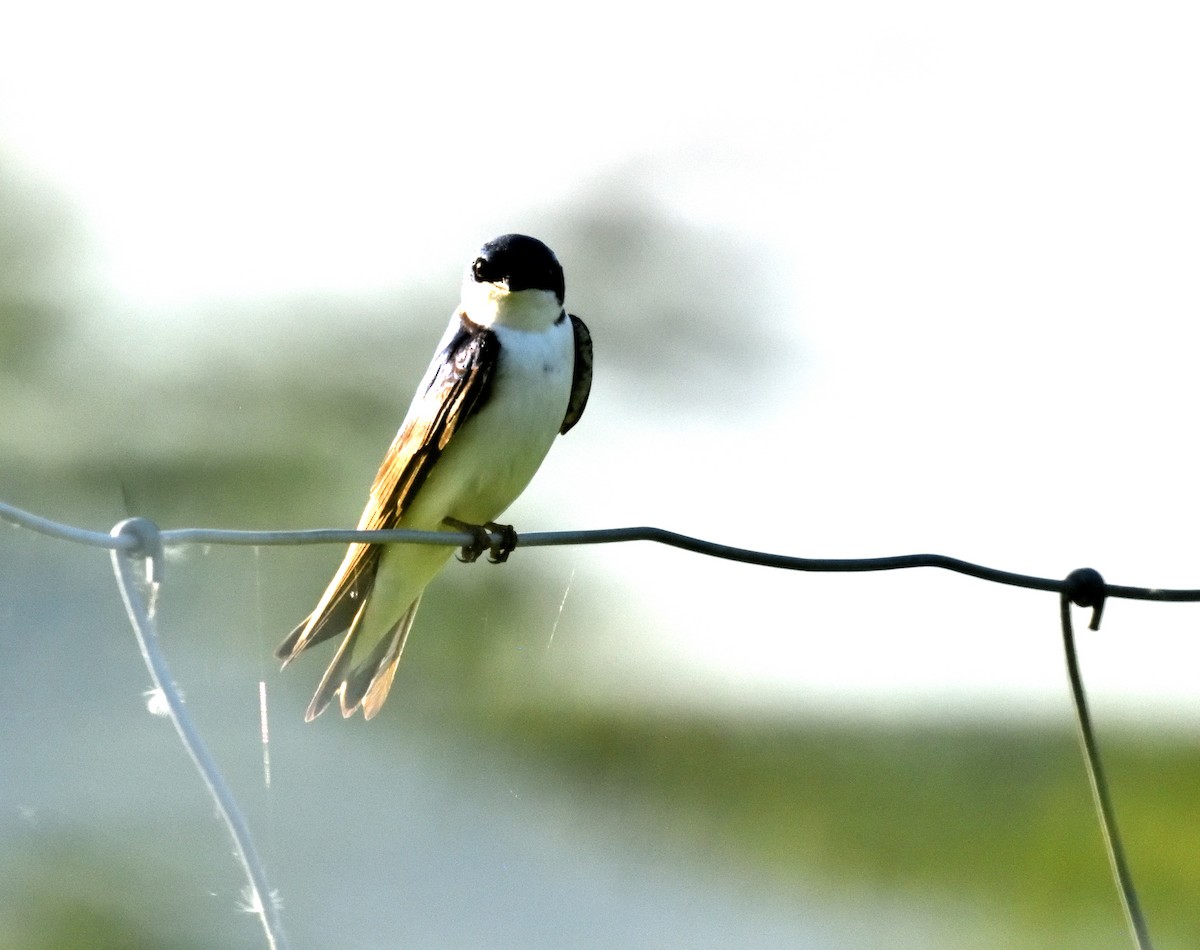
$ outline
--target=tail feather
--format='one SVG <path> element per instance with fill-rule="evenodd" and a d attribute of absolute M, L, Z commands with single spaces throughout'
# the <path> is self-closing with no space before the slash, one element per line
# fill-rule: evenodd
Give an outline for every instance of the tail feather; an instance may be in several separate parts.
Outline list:
<path fill-rule="evenodd" d="M 281 661 L 284 668 L 298 654 L 297 645 L 313 616 L 310 614 L 303 619 L 288 635 L 274 652 L 275 657 Z"/>
<path fill-rule="evenodd" d="M 294 628 L 275 651 L 275 655 L 285 666 L 297 655 L 312 646 L 334 637 L 352 628 L 373 589 L 381 551 L 381 545 L 351 545 L 343 562 L 313 612 Z"/>
<path fill-rule="evenodd" d="M 361 705 L 366 719 L 372 718 L 380 709 L 390 688 L 402 652 L 420 602 L 419 596 L 403 615 L 356 666 L 351 667 L 366 605 L 361 606 L 320 683 L 306 712 L 305 721 L 311 721 L 321 714 L 337 696 L 343 717 L 351 717 Z"/>
<path fill-rule="evenodd" d="M 343 717 L 351 717 L 361 704 L 365 719 L 369 720 L 378 713 L 389 691 L 403 650 L 420 602 L 419 596 L 363 662 L 356 667 L 345 680 L 340 693 L 340 703 Z"/>
<path fill-rule="evenodd" d="M 346 671 L 353 656 L 353 648 L 360 631 L 360 623 L 368 602 L 362 601 L 351 622 L 344 638 L 322 678 L 306 712 L 305 721 L 310 722 L 322 713 L 341 690 L 347 677 Z"/>
<path fill-rule="evenodd" d="M 346 631 L 351 627 L 365 600 L 347 596 L 330 606 L 324 613 L 319 615 L 316 611 L 304 618 L 289 634 L 275 651 L 276 658 L 282 661 L 283 668 L 300 653 L 308 648 L 332 638 Z"/>

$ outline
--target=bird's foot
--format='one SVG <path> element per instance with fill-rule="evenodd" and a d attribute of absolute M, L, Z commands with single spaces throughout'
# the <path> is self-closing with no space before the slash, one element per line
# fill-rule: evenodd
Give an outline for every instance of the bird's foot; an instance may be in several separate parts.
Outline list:
<path fill-rule="evenodd" d="M 512 526 L 489 522 L 483 525 L 477 525 L 447 517 L 442 522 L 446 527 L 472 535 L 474 540 L 463 547 L 457 556 L 459 561 L 465 563 L 474 563 L 484 551 L 488 551 L 490 563 L 503 563 L 517 545 L 518 537 Z"/>
<path fill-rule="evenodd" d="M 489 522 L 483 526 L 491 533 L 489 537 L 494 536 L 498 539 L 489 544 L 489 561 L 494 564 L 505 562 L 518 544 L 518 535 L 512 525 Z"/>
<path fill-rule="evenodd" d="M 464 545 L 456 556 L 461 563 L 474 563 L 483 551 L 491 549 L 491 538 L 487 530 L 484 526 L 461 521 L 454 518 L 448 517 L 443 519 L 442 524 L 451 529 L 472 535 L 474 541 Z"/>

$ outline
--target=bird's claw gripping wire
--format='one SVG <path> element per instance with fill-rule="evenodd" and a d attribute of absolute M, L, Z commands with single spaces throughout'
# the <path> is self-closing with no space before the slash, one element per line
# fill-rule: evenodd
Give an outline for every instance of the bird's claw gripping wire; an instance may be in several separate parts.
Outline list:
<path fill-rule="evenodd" d="M 487 522 L 484 526 L 489 533 L 489 562 L 495 564 L 505 562 L 518 544 L 518 536 L 513 526 L 509 524 L 501 524 L 494 522 Z"/>
<path fill-rule="evenodd" d="M 469 544 L 464 545 L 457 557 L 461 563 L 474 563 L 484 551 L 488 551 L 490 564 L 505 562 L 518 543 L 518 535 L 512 526 L 489 522 L 482 525 L 471 524 L 452 518 L 445 518 L 442 523 L 449 528 L 472 535 L 474 540 Z"/>

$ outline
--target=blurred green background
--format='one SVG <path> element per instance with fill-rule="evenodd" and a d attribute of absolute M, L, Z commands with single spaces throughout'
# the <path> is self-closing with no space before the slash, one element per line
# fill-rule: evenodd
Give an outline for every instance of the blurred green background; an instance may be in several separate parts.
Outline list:
<path fill-rule="evenodd" d="M 454 302 L 459 270 L 477 240 L 511 228 L 541 235 L 565 262 L 569 304 L 596 336 L 596 387 L 587 413 L 509 515 L 519 531 L 650 523 L 732 543 L 816 556 L 899 553 L 926 547 L 1032 573 L 1062 574 L 1095 556 L 1111 581 L 1195 587 L 1187 557 L 1195 516 L 1178 508 L 1197 464 L 1180 440 L 1195 401 L 1189 339 L 1173 329 L 1188 300 L 1157 300 L 1135 333 L 1118 317 L 1138 309 L 1108 284 L 1111 273 L 1160 288 L 1173 258 L 1053 256 L 1096 222 L 1060 197 L 1080 168 L 1067 158 L 1026 210 L 1021 182 L 1041 178 L 1058 125 L 1026 127 L 1030 178 L 974 180 L 971 161 L 920 154 L 925 181 L 896 171 L 934 131 L 1011 169 L 1014 156 L 980 130 L 1022 112 L 960 59 L 979 24 L 874 32 L 809 16 L 809 53 L 828 35 L 854 52 L 849 88 L 796 133 L 813 150 L 805 171 L 848 176 L 829 200 L 838 229 L 805 231 L 808 213 L 823 222 L 821 174 L 801 186 L 784 135 L 798 82 L 818 104 L 831 94 L 782 33 L 747 74 L 693 61 L 671 17 L 572 24 L 535 10 L 524 14 L 576 37 L 600 31 L 568 123 L 605 171 L 554 180 L 557 126 L 499 77 L 453 108 L 416 97 L 394 115 L 320 97 L 328 76 L 263 15 L 234 35 L 240 88 L 195 44 L 196 85 L 152 136 L 157 152 L 120 151 L 146 113 L 87 140 L 83 165 L 119 156 L 165 218 L 215 216 L 213 245 L 161 242 L 172 273 L 205 289 L 149 292 L 159 274 L 148 264 L 122 289 L 115 241 L 48 172 L 0 147 L 0 501 L 98 531 L 133 513 L 171 527 L 294 528 L 350 525 Z M 375 721 L 301 720 L 328 653 L 277 670 L 271 650 L 318 596 L 341 554 L 335 547 L 173 549 L 157 616 L 165 649 L 195 719 L 246 811 L 295 948 L 1120 947 L 1128 945 L 1074 733 L 1059 649 L 1055 599 L 930 576 L 799 577 L 629 545 L 519 550 L 505 567 L 451 565 L 429 590 L 387 706 Z M 168 723 L 145 711 L 147 681 L 104 554 L 0 525 L 0 949 L 262 947 L 222 825 Z M 1103 633 L 1080 638 L 1118 816 L 1156 946 L 1199 946 L 1200 782 L 1190 608 L 1109 604 Z M 371 243 L 321 213 L 366 201 L 354 186 L 378 170 L 354 131 L 393 122 L 407 135 L 402 152 L 426 170 L 443 148 L 476 173 L 434 186 L 410 167 L 384 168 L 408 201 L 430 191 L 447 205 L 435 228 L 394 217 L 399 238 L 389 281 L 277 281 L 255 257 L 256 213 L 203 176 L 215 164 L 245 171 L 254 200 L 280 186 L 297 254 L 311 240 L 315 258 Z M 760 164 L 740 168 L 738 151 L 686 141 L 665 159 L 605 137 L 641 99 L 651 113 L 624 131 L 631 142 L 684 119 L 727 134 Z M 348 142 L 319 179 L 270 159 L 308 146 L 313 108 Z M 924 222 L 930 247 L 965 248 L 965 258 L 892 265 Z M 1115 420 L 1143 422 L 1083 484 L 1077 445 L 1094 461 Z M 491 29 L 436 31 L 438 56 L 491 49 Z M 687 64 L 673 79 L 609 90 L 607 79 L 669 63 Z M 245 92 L 265 117 L 227 128 L 200 80 L 227 109 Z M 838 122 L 879 131 L 875 148 L 838 152 Z M 904 125 L 907 82 L 936 102 L 927 124 Z M 962 73 L 989 94 L 965 107 L 940 99 Z M 1014 240 L 976 194 L 1011 208 L 1029 230 Z M 492 146 L 442 140 L 451 128 L 487 125 Z M 757 223 L 778 200 L 796 245 Z M 118 56 L 128 89 L 151 97 L 154 83 Z M 998 301 L 1033 273 L 1044 296 Z M 239 289 L 227 273 L 232 258 L 265 285 Z M 10 82 L 0 88 L 0 130 L 20 101 Z M 269 742 L 260 733 L 260 683 L 269 697 Z M 913 201 L 899 211 L 871 203 L 886 192 Z M 1093 62 L 1097 102 L 1114 82 Z M 107 115 L 83 82 L 69 94 Z M 536 181 L 505 191 L 522 162 Z M 1040 87 L 1011 93 L 1017 105 L 1041 101 Z M 1055 94 L 1074 104 L 1082 93 L 1065 79 Z M 1143 207 L 1116 187 L 1117 211 Z M 528 43 L 521 68 L 543 75 Z M 1090 308 L 1066 306 L 1086 283 Z"/>

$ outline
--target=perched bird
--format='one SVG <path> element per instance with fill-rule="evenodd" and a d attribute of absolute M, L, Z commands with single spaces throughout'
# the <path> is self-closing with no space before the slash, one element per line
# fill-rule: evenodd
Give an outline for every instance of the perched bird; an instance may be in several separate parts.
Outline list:
<path fill-rule="evenodd" d="M 564 310 L 564 271 L 550 247 L 529 236 L 508 233 L 485 244 L 468 267 L 458 307 L 375 478 L 358 529 L 467 530 L 486 542 L 485 526 L 511 539 L 492 550 L 493 561 L 506 557 L 516 535 L 493 521 L 521 494 L 544 459 L 556 435 L 569 431 L 582 416 L 591 387 L 592 341 L 584 322 Z M 367 720 L 378 713 L 386 697 L 423 592 L 456 548 L 441 545 L 353 543 L 312 613 L 291 632 L 275 653 L 284 665 L 311 645 L 345 634 L 306 712 L 306 722 L 321 714 L 337 695 L 344 718 L 361 708 Z"/>

